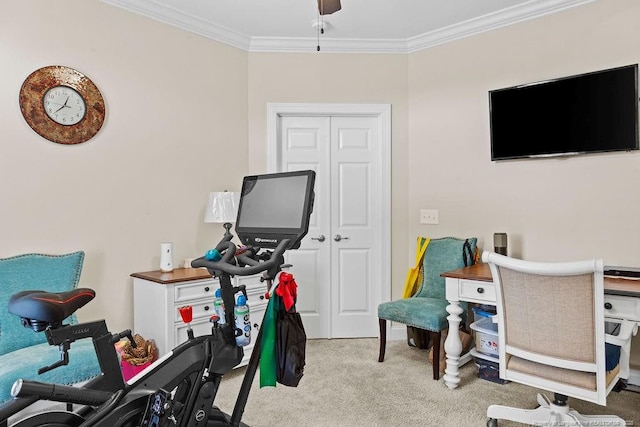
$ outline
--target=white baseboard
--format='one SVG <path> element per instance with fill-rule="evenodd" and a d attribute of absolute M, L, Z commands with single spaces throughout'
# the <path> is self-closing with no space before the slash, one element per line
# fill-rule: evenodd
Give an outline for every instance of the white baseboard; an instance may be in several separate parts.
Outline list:
<path fill-rule="evenodd" d="M 387 340 L 391 341 L 394 340 L 406 340 L 407 336 L 406 329 L 406 325 L 400 324 L 393 324 L 391 328 L 388 329 L 387 334 Z M 640 386 L 640 370 L 636 369 L 631 369 L 629 377 L 627 381 L 630 385 Z"/>
<path fill-rule="evenodd" d="M 400 324 L 392 324 L 392 327 L 387 330 L 387 341 L 402 340 L 406 340 L 407 336 L 407 329 L 406 325 Z"/>

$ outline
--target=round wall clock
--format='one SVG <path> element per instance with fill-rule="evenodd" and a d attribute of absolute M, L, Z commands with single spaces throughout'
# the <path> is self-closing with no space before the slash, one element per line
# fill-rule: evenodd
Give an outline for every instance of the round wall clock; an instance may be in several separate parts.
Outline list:
<path fill-rule="evenodd" d="M 105 118 L 105 104 L 101 94 L 96 85 L 86 76 L 74 69 L 63 66 L 48 66 L 39 69 L 30 74 L 25 80 L 21 88 L 19 102 L 22 113 L 26 121 L 33 130 L 43 137 L 51 141 L 62 144 L 76 144 L 84 142 L 95 136 L 102 126 Z"/>

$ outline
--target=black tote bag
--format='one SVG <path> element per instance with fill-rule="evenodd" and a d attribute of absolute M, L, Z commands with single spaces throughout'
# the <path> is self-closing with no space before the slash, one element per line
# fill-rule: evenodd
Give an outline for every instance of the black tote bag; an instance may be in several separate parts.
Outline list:
<path fill-rule="evenodd" d="M 306 339 L 306 335 L 300 314 L 293 309 L 291 313 L 283 309 L 278 314 L 276 328 L 277 337 L 276 342 L 277 381 L 282 384 L 287 386 L 296 387 L 303 375 L 305 363 Z"/>

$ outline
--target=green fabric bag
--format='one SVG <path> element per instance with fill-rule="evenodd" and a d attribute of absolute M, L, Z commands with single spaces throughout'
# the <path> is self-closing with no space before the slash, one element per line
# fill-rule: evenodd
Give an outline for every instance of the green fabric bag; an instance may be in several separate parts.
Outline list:
<path fill-rule="evenodd" d="M 282 305 L 281 298 L 273 292 L 270 297 L 261 327 L 262 341 L 260 359 L 260 387 L 271 386 L 276 386 L 277 376 L 276 344 L 277 330 L 277 312 L 282 309 Z"/>

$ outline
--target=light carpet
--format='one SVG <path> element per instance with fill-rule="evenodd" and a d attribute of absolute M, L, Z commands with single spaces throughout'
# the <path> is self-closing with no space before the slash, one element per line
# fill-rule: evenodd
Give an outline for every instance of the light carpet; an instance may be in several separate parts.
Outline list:
<path fill-rule="evenodd" d="M 447 389 L 442 379 L 434 382 L 427 351 L 407 346 L 406 341 L 391 341 L 387 343 L 386 357 L 383 363 L 378 362 L 378 339 L 356 339 L 308 340 L 304 376 L 297 388 L 283 386 L 259 388 L 259 371 L 257 371 L 242 422 L 254 427 L 289 426 L 456 426 L 486 426 L 486 408 L 492 403 L 528 408 L 536 408 L 536 389 L 515 383 L 500 385 L 477 377 L 475 364 L 471 361 L 460 369 L 460 386 L 454 390 Z M 609 395 L 606 407 L 569 398 L 570 405 L 584 415 L 603 414 L 616 414 L 632 425 L 640 426 L 640 394 L 625 391 Z M 224 377 L 215 404 L 228 413 L 232 412 L 246 368 L 238 368 Z M 514 426 L 518 424 L 501 421 L 500 427 Z"/>

